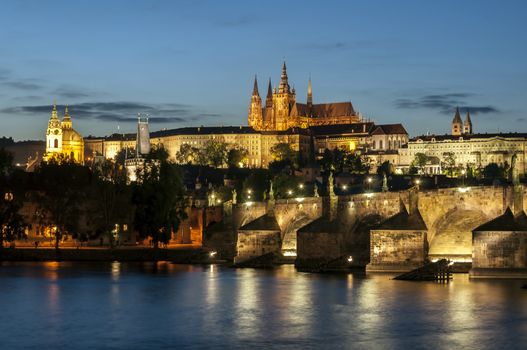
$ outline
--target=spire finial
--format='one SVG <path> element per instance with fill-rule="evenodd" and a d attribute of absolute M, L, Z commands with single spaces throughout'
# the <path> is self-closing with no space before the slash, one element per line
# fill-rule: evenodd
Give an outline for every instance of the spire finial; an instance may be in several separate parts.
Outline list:
<path fill-rule="evenodd" d="M 282 68 L 281 78 L 279 86 L 279 93 L 289 93 L 289 88 L 287 72 L 286 64 L 285 60 L 284 60 Z"/>
<path fill-rule="evenodd" d="M 255 96 L 259 96 L 258 85 L 257 80 L 257 76 L 256 73 L 254 79 L 253 94 L 251 95 Z"/>

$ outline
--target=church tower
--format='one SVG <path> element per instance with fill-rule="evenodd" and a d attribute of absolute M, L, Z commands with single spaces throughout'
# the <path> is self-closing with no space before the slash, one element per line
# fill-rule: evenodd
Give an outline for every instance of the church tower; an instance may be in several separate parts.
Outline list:
<path fill-rule="evenodd" d="M 46 137 L 46 154 L 51 155 L 55 153 L 62 153 L 62 128 L 61 123 L 58 117 L 56 103 L 54 102 L 52 111 L 51 116 L 48 122 Z"/>
<path fill-rule="evenodd" d="M 472 124 L 470 116 L 470 113 L 467 109 L 467 112 L 464 123 L 463 124 L 463 133 L 466 134 L 472 134 L 473 132 Z"/>
<path fill-rule="evenodd" d="M 454 118 L 452 122 L 452 127 L 451 125 L 452 131 L 452 135 L 456 136 L 460 136 L 462 133 L 463 124 L 460 115 L 459 108 L 456 108 L 456 112 Z"/>
<path fill-rule="evenodd" d="M 274 129 L 280 131 L 289 129 L 289 123 L 295 125 L 295 121 L 290 120 L 289 116 L 291 107 L 295 102 L 296 99 L 295 92 L 291 90 L 288 81 L 287 70 L 285 60 L 282 67 L 281 78 L 280 83 L 277 92 L 273 94 L 273 111 L 275 122 Z"/>
<path fill-rule="evenodd" d="M 248 122 L 249 126 L 255 128 L 253 129 L 260 130 L 262 127 L 262 120 L 263 116 L 262 111 L 262 104 L 258 89 L 257 77 L 255 76 L 254 82 L 253 91 L 249 108 L 248 117 Z"/>
<path fill-rule="evenodd" d="M 62 122 L 61 125 L 63 129 L 72 129 L 72 122 L 70 114 L 69 115 L 68 104 L 67 106 L 66 104 L 64 117 Z"/>

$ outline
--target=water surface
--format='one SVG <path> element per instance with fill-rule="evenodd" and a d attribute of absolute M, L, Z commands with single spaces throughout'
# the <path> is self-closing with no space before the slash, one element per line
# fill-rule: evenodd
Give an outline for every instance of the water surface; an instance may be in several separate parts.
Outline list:
<path fill-rule="evenodd" d="M 166 263 L 130 264 L 114 263 L 3 263 L 0 268 L 0 349 L 232 349 L 429 349 L 527 349 L 527 290 L 521 290 L 521 281 L 469 280 L 467 275 L 455 275 L 453 282 L 447 285 L 425 282 L 394 281 L 387 275 L 334 274 L 326 275 L 299 273 L 290 265 L 271 270 L 233 269 L 213 265 L 207 266 L 177 265 Z"/>

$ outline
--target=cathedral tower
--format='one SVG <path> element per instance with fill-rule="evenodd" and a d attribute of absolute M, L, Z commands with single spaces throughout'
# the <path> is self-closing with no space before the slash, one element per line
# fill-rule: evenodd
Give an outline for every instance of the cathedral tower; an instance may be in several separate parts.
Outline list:
<path fill-rule="evenodd" d="M 470 113 L 467 109 L 467 112 L 464 123 L 463 124 L 463 133 L 466 134 L 472 134 L 473 132 L 472 124 L 470 116 Z"/>
<path fill-rule="evenodd" d="M 262 110 L 262 104 L 258 89 L 257 77 L 255 76 L 254 82 L 253 91 L 249 108 L 248 117 L 248 122 L 249 126 L 255 128 L 253 129 L 259 130 L 262 128 L 263 120 L 262 122 L 263 117 Z"/>
<path fill-rule="evenodd" d="M 456 108 L 456 112 L 451 126 L 452 130 L 452 135 L 456 136 L 460 136 L 462 134 L 463 124 L 460 115 L 459 108 Z"/>
<path fill-rule="evenodd" d="M 296 99 L 295 92 L 291 91 L 288 80 L 286 64 L 284 61 L 282 68 L 281 77 L 279 87 L 277 92 L 273 96 L 273 112 L 275 125 L 274 126 L 274 130 L 287 130 L 291 125 L 295 125 L 298 123 L 296 121 L 290 119 L 290 110 Z"/>

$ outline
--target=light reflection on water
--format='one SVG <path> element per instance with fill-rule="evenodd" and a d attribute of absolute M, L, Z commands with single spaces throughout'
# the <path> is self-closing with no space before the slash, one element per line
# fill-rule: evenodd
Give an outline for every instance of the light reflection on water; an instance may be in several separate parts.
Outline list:
<path fill-rule="evenodd" d="M 99 349 L 214 348 L 257 349 L 280 348 L 329 349 L 348 348 L 420 348 L 451 349 L 522 348 L 527 340 L 527 291 L 520 289 L 521 281 L 469 281 L 468 275 L 456 275 L 452 283 L 443 285 L 434 283 L 394 281 L 387 275 L 366 276 L 359 274 L 316 275 L 296 272 L 291 265 L 272 270 L 232 269 L 216 265 L 198 266 L 165 263 L 131 264 L 114 262 L 109 264 L 77 263 L 5 263 L 0 266 L 0 321 L 0 349 L 28 348 L 33 349 Z"/>

